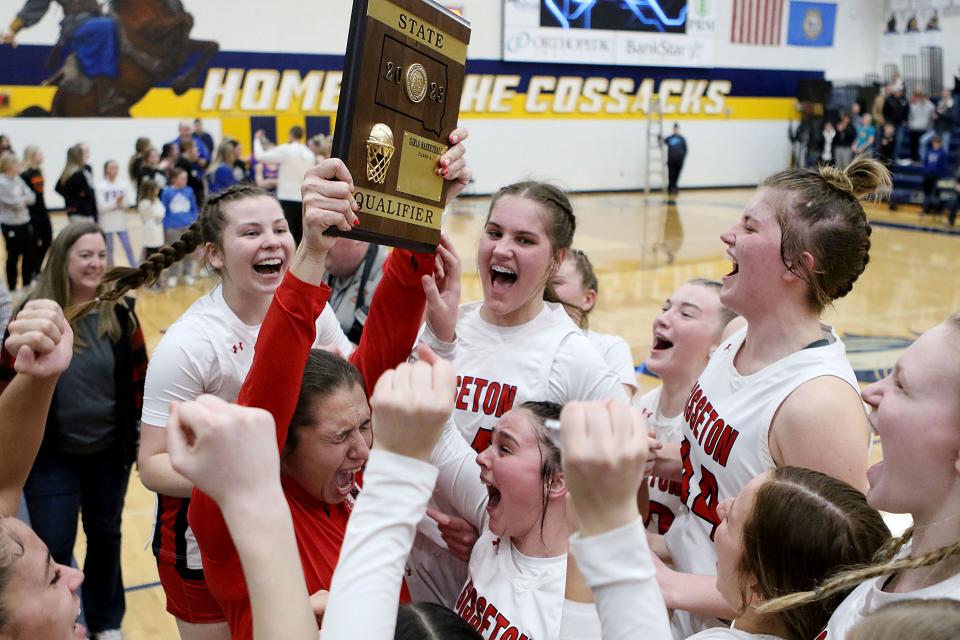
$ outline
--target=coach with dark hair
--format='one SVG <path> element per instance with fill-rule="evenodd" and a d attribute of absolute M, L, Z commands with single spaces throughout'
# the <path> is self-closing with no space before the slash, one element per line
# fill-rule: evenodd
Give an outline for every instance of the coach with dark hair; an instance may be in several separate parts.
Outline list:
<path fill-rule="evenodd" d="M 673 198 L 678 192 L 678 180 L 687 152 L 687 147 L 685 139 L 679 132 L 679 124 L 675 123 L 673 126 L 673 133 L 662 141 L 667 146 L 668 191 L 668 204 L 675 202 Z"/>

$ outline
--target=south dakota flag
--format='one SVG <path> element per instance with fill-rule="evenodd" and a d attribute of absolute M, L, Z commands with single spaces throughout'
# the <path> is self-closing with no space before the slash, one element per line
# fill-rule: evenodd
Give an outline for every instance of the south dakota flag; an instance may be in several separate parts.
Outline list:
<path fill-rule="evenodd" d="M 833 45 L 837 6 L 833 4 L 801 1 L 790 1 L 790 7 L 787 40 L 787 45 L 804 46 L 829 47 Z"/>

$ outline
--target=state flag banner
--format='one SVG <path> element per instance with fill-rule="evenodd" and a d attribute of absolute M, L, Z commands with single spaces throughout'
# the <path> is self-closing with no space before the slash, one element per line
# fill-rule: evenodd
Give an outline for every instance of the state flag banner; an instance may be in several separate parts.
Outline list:
<path fill-rule="evenodd" d="M 733 5 L 731 35 L 731 43 L 736 44 L 779 46 L 781 42 L 784 0 L 733 0 Z"/>
<path fill-rule="evenodd" d="M 836 4 L 791 0 L 787 34 L 787 44 L 793 46 L 822 47 L 833 47 L 837 8 Z"/>

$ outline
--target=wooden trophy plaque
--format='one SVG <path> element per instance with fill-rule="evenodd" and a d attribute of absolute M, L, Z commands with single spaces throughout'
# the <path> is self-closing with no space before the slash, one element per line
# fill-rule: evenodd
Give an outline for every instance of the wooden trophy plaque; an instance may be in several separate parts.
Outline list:
<path fill-rule="evenodd" d="M 469 23 L 432 0 L 354 0 L 333 144 L 333 156 L 341 158 L 350 170 L 356 189 L 360 226 L 349 232 L 331 231 L 337 235 L 424 252 L 433 252 L 440 239 L 440 225 L 448 183 L 436 173 L 439 157 L 447 150 L 449 134 L 457 127 L 470 31 Z"/>

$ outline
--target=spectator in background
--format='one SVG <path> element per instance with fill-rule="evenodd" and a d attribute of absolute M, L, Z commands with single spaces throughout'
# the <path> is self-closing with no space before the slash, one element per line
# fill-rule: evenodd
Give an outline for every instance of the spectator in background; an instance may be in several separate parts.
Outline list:
<path fill-rule="evenodd" d="M 264 130 L 257 130 L 254 139 L 254 152 L 258 161 L 274 163 L 278 165 L 277 196 L 296 243 L 299 244 L 302 236 L 302 203 L 300 187 L 305 173 L 316 164 L 316 157 L 304 143 L 304 129 L 299 126 L 292 126 L 289 132 L 289 142 L 267 150 L 264 146 L 265 134 Z"/>
<path fill-rule="evenodd" d="M 250 168 L 243 155 L 243 150 L 241 142 L 228 137 L 227 141 L 232 145 L 234 151 L 233 172 L 234 178 L 236 182 L 251 182 Z"/>
<path fill-rule="evenodd" d="M 943 147 L 949 155 L 951 134 L 958 122 L 958 111 L 957 104 L 949 90 L 945 88 L 941 91 L 941 96 L 932 115 L 933 127 L 920 137 L 920 157 L 925 158 L 928 144 L 935 135 L 941 138 Z"/>
<path fill-rule="evenodd" d="M 144 152 L 144 158 L 137 175 L 136 183 L 138 195 L 144 181 L 151 180 L 156 183 L 161 190 L 168 185 L 167 160 L 162 160 L 160 154 L 155 147 L 151 147 Z"/>
<path fill-rule="evenodd" d="M 179 159 L 180 153 L 179 145 L 175 143 L 167 143 L 161 148 L 160 159 L 158 165 L 165 172 L 165 184 L 169 185 L 171 181 L 171 176 L 173 168 L 175 168 Z"/>
<path fill-rule="evenodd" d="M 834 147 L 834 143 L 837 133 L 833 122 L 829 120 L 825 120 L 821 134 L 822 140 L 822 149 L 819 160 L 821 164 L 825 164 L 832 165 L 834 161 L 834 157 L 833 153 Z"/>
<path fill-rule="evenodd" d="M 0 154 L 0 225 L 4 238 L 6 250 L 6 274 L 9 290 L 16 290 L 18 266 L 21 274 L 22 287 L 26 287 L 31 283 L 34 272 L 34 262 L 36 247 L 30 222 L 29 207 L 35 200 L 35 193 L 20 176 L 20 165 L 15 155 L 8 151 Z"/>
<path fill-rule="evenodd" d="M 327 284 L 333 289 L 327 301 L 335 313 L 344 333 L 352 343 L 359 344 L 374 292 L 383 274 L 383 267 L 388 255 L 387 247 L 346 238 L 339 238 L 329 250 L 326 257 L 325 264 Z"/>
<path fill-rule="evenodd" d="M 876 135 L 876 129 L 872 123 L 872 115 L 867 113 L 860 116 L 860 124 L 856 128 L 856 137 L 852 149 L 854 155 L 869 152 L 873 149 Z"/>
<path fill-rule="evenodd" d="M 889 93 L 889 86 L 881 87 L 872 103 L 871 114 L 874 122 L 877 127 L 882 127 L 885 123 L 883 112 L 883 106 Z"/>
<path fill-rule="evenodd" d="M 265 190 L 275 197 L 277 193 L 278 165 L 261 161 L 254 159 L 254 180 L 256 185 Z"/>
<path fill-rule="evenodd" d="M 14 152 L 10 138 L 5 134 L 0 134 L 0 154 L 7 152 Z"/>
<path fill-rule="evenodd" d="M 184 170 L 187 174 L 187 183 L 193 191 L 196 200 L 198 205 L 202 205 L 205 200 L 205 186 L 202 178 L 204 171 L 200 163 L 201 159 L 198 150 L 198 146 L 193 140 L 188 140 L 181 145 L 180 150 L 180 156 L 176 162 L 175 166 Z"/>
<path fill-rule="evenodd" d="M 909 116 L 909 104 L 904 95 L 902 81 L 899 89 L 891 83 L 891 90 L 884 103 L 882 111 L 883 119 L 886 124 L 891 124 L 895 127 L 896 144 L 898 151 L 903 137 L 904 126 Z"/>
<path fill-rule="evenodd" d="M 197 218 L 199 214 L 199 207 L 193 190 L 188 184 L 188 175 L 186 170 L 181 167 L 175 167 L 172 172 L 172 181 L 170 186 L 163 190 L 161 197 L 165 210 L 163 225 L 166 244 L 171 244 L 177 240 Z M 189 287 L 194 284 L 197 271 L 197 262 L 196 251 L 184 258 L 183 262 L 177 262 L 168 269 L 166 287 L 175 288 L 179 282 L 179 276 L 183 273 L 185 282 Z"/>
<path fill-rule="evenodd" d="M 930 147 L 925 156 L 923 166 L 923 188 L 924 196 L 923 213 L 940 213 L 942 209 L 942 204 L 940 200 L 937 185 L 940 180 L 950 176 L 950 168 L 947 150 L 943 146 L 939 136 L 933 136 Z"/>
<path fill-rule="evenodd" d="M 134 184 L 138 182 L 139 175 L 139 171 L 142 165 L 146 151 L 152 147 L 150 139 L 146 137 L 140 137 L 136 139 L 135 148 L 135 152 L 131 157 L 128 164 L 128 174 L 130 182 Z"/>
<path fill-rule="evenodd" d="M 133 298 L 121 302 L 99 302 L 89 314 L 74 322 L 74 357 L 59 379 L 47 417 L 43 441 L 23 490 L 33 530 L 46 543 L 53 561 L 70 567 L 76 539 L 78 518 L 82 523 L 86 539 L 82 601 L 87 624 L 94 638 L 119 638 L 125 606 L 121 564 L 121 516 L 131 467 L 135 457 L 147 359 L 142 331 L 133 311 Z M 44 269 L 28 300 L 47 298 L 64 307 L 94 302 L 105 267 L 105 241 L 98 227 L 90 222 L 73 223 L 58 233 Z M 0 387 L 4 388 L 16 377 L 15 358 L 5 349 L 0 357 Z M 47 576 L 52 589 L 58 579 L 52 570 Z"/>
<path fill-rule="evenodd" d="M 55 188 L 56 192 L 64 198 L 66 211 L 70 222 L 86 221 L 91 222 L 97 222 L 97 212 L 92 168 L 89 165 L 89 149 L 86 143 L 79 143 L 67 149 L 67 162 Z"/>
<path fill-rule="evenodd" d="M 212 137 L 209 133 L 205 131 L 203 121 L 198 118 L 193 121 L 193 137 L 203 143 L 207 150 L 212 153 L 216 146 Z"/>
<path fill-rule="evenodd" d="M 836 127 L 836 135 L 833 142 L 833 152 L 834 164 L 840 169 L 844 169 L 851 163 L 853 156 L 853 145 L 856 139 L 856 131 L 851 122 L 850 115 L 843 113 Z"/>
<path fill-rule="evenodd" d="M 922 88 L 917 86 L 910 100 L 908 124 L 910 147 L 910 159 L 924 161 L 924 157 L 920 156 L 920 139 L 924 133 L 930 129 L 932 125 L 935 106 L 926 96 Z"/>
<path fill-rule="evenodd" d="M 318 134 L 308 140 L 307 145 L 315 155 L 317 164 L 330 157 L 332 152 L 332 135 L 328 136 L 323 134 Z"/>
<path fill-rule="evenodd" d="M 878 153 L 878 158 L 884 163 L 887 168 L 892 170 L 895 159 L 895 152 L 896 140 L 895 135 L 896 131 L 893 125 L 888 123 L 883 126 L 883 131 L 877 145 Z"/>
<path fill-rule="evenodd" d="M 960 170 L 958 170 L 955 180 L 953 190 L 953 198 L 950 210 L 948 216 L 948 224 L 954 227 L 958 211 L 960 208 Z"/>
<path fill-rule="evenodd" d="M 158 252 L 164 244 L 164 233 L 163 222 L 165 214 L 165 207 L 160 198 L 160 187 L 157 182 L 149 178 L 145 178 L 140 184 L 138 208 L 142 221 L 142 229 L 143 261 L 151 255 Z"/>
<path fill-rule="evenodd" d="M 23 162 L 24 170 L 21 177 L 24 181 L 35 193 L 35 201 L 29 208 L 31 224 L 33 229 L 33 237 L 37 247 L 33 262 L 34 275 L 36 275 L 42 267 L 44 258 L 52 243 L 52 228 L 44 194 L 45 184 L 42 172 L 42 165 L 44 158 L 42 151 L 38 146 L 30 145 L 25 149 Z"/>
<path fill-rule="evenodd" d="M 193 125 L 188 121 L 182 121 L 179 125 L 179 134 L 177 138 L 171 141 L 171 143 L 176 143 L 180 149 L 181 155 L 184 153 L 184 147 L 187 142 L 192 142 L 196 145 L 197 158 L 194 162 L 201 171 L 209 164 L 211 151 L 205 144 L 200 136 L 195 134 Z"/>
<path fill-rule="evenodd" d="M 134 257 L 127 227 L 125 215 L 127 207 L 126 198 L 129 187 L 128 182 L 119 176 L 119 167 L 116 161 L 108 160 L 104 166 L 104 178 L 97 184 L 96 191 L 101 230 L 103 231 L 106 245 L 108 267 L 114 267 L 114 235 L 118 236 L 127 258 L 129 266 L 134 267 L 138 264 Z"/>
<path fill-rule="evenodd" d="M 851 105 L 850 111 L 851 117 L 851 123 L 853 124 L 854 128 L 859 130 L 863 123 L 860 103 L 858 101 L 854 101 Z"/>
<path fill-rule="evenodd" d="M 678 192 L 678 181 L 688 149 L 685 139 L 679 132 L 679 125 L 674 123 L 671 135 L 664 139 L 663 142 L 667 148 L 668 186 L 668 204 L 674 203 L 674 197 Z"/>
<path fill-rule="evenodd" d="M 217 149 L 213 163 L 209 166 L 205 176 L 208 192 L 211 196 L 221 192 L 238 182 L 234 174 L 235 148 L 230 140 L 223 140 Z"/>

